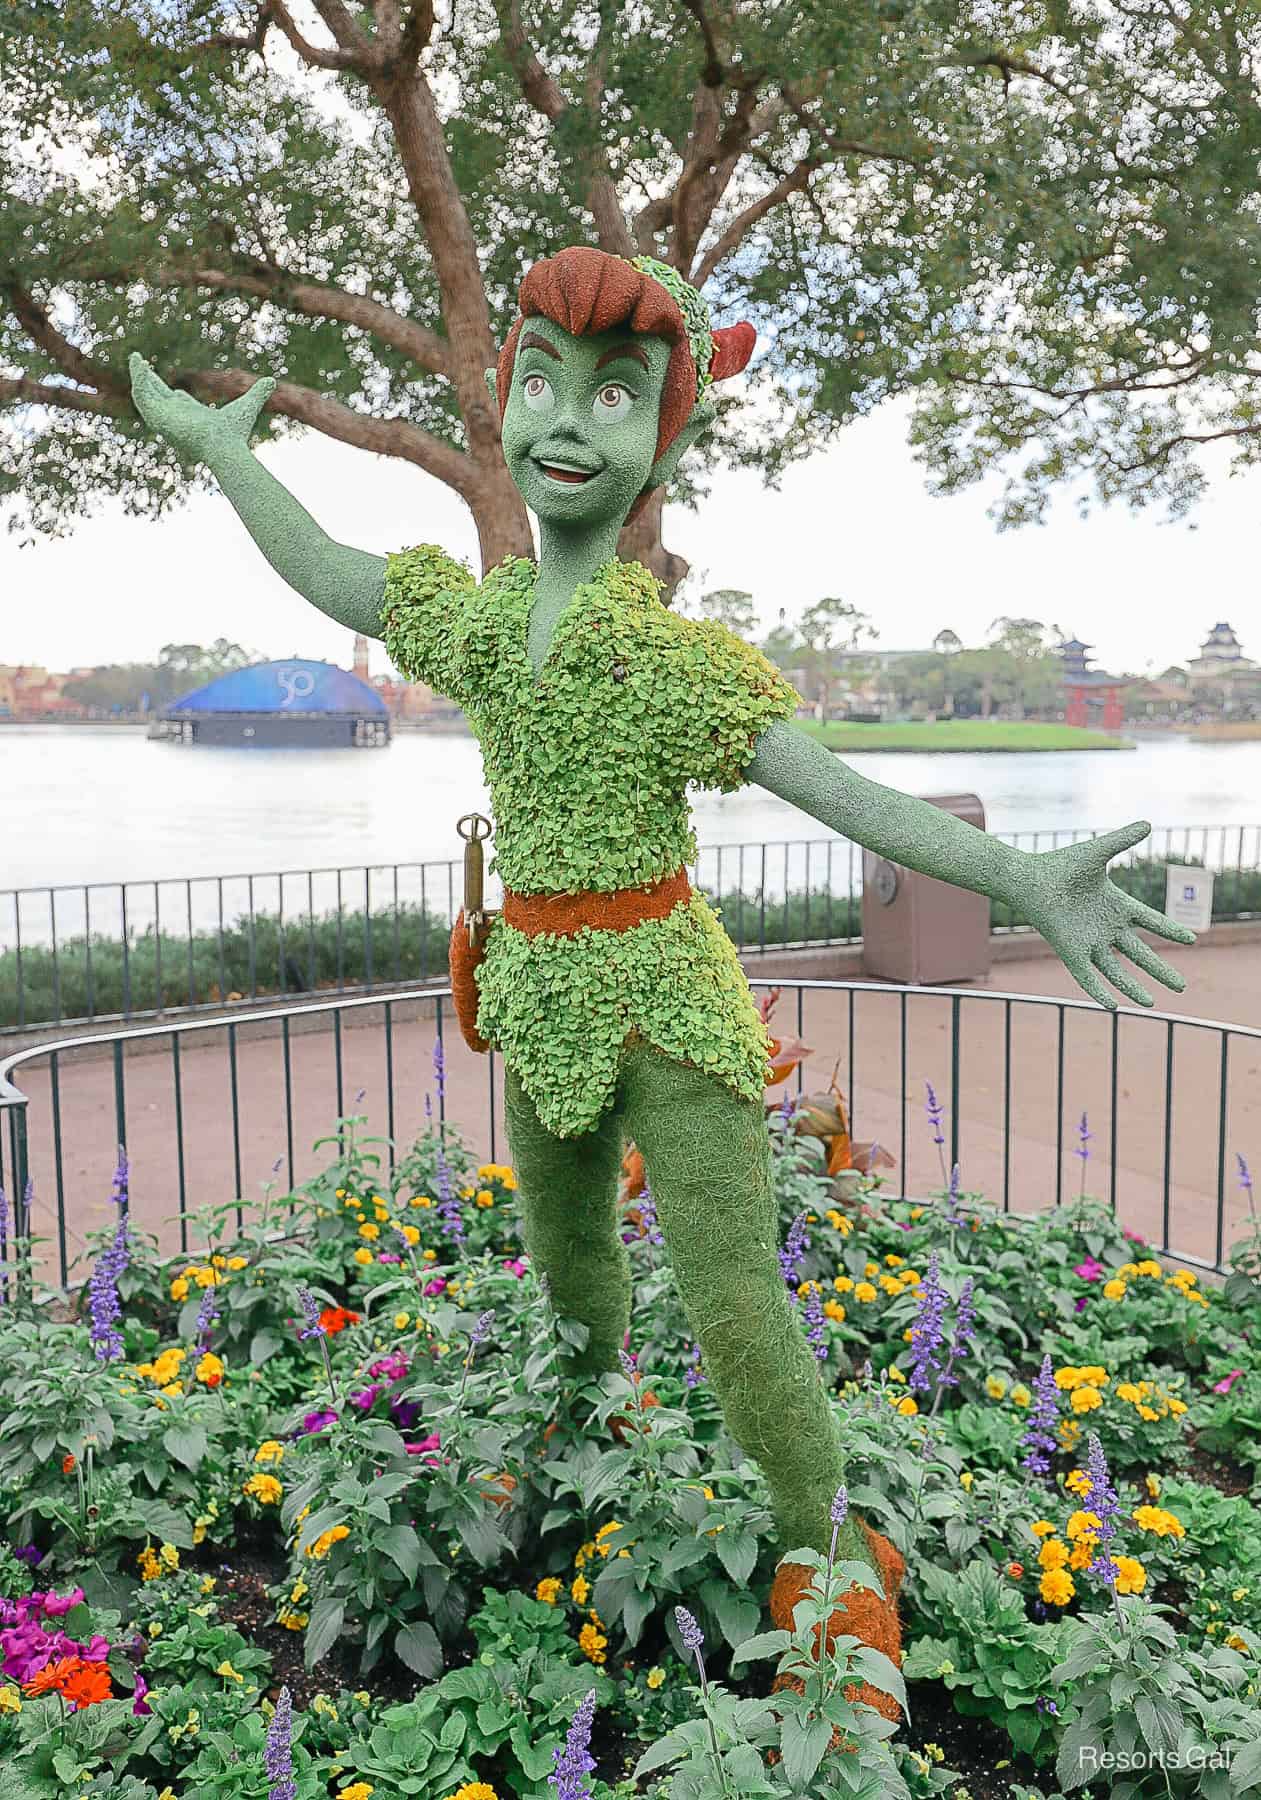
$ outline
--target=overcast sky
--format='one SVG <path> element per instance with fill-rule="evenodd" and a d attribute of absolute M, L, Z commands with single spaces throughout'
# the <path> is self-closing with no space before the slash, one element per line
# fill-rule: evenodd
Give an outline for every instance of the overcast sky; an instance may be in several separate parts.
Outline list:
<path fill-rule="evenodd" d="M 998 484 L 949 499 L 932 499 L 905 443 L 905 411 L 893 405 L 848 427 L 834 447 L 791 471 L 776 494 L 750 472 L 720 474 L 700 513 L 667 513 L 667 542 L 688 557 L 705 586 L 751 590 L 764 628 L 824 594 L 839 594 L 873 616 L 884 648 L 924 647 L 944 625 L 977 644 L 997 615 L 1010 612 L 1056 622 L 1094 644 L 1100 666 L 1140 672 L 1187 660 L 1215 619 L 1230 619 L 1251 655 L 1261 656 L 1261 607 L 1255 570 L 1261 546 L 1261 469 L 1230 480 L 1218 455 L 1208 496 L 1187 523 L 1161 524 L 1157 514 L 1110 510 L 1082 523 L 1066 500 L 1056 503 L 1049 524 L 999 535 L 985 513 Z M 52 668 L 153 659 L 165 641 L 206 642 L 223 635 L 271 657 L 306 656 L 348 664 L 351 637 L 288 590 L 265 564 L 224 498 L 202 495 L 159 526 L 128 519 L 112 504 L 66 539 L 22 551 L 14 538 L 0 536 L 0 663 L 38 662 Z M 303 442 L 269 447 L 266 461 L 336 539 L 381 553 L 419 541 L 437 541 L 476 564 L 476 540 L 469 514 L 451 492 L 410 466 L 338 445 L 311 433 Z M 380 646 L 373 646 L 373 671 L 386 667 Z"/>

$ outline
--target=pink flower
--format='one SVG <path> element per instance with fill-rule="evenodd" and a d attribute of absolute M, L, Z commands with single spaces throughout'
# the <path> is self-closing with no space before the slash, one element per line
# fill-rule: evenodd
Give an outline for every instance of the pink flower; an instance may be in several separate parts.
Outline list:
<path fill-rule="evenodd" d="M 1090 1282 L 1096 1282 L 1103 1278 L 1105 1271 L 1103 1266 L 1096 1258 L 1089 1257 L 1074 1267 L 1073 1273 L 1083 1280 Z"/>
<path fill-rule="evenodd" d="M 411 1456 L 423 1456 L 425 1461 L 432 1466 L 438 1466 L 439 1460 L 438 1456 L 431 1453 L 439 1450 L 441 1441 L 439 1431 L 434 1431 L 421 1440 L 405 1443 L 406 1453 Z"/>
<path fill-rule="evenodd" d="M 426 1283 L 423 1290 L 426 1298 L 445 1291 L 447 1283 L 445 1278 L 435 1278 Z"/>
<path fill-rule="evenodd" d="M 1234 1369 L 1213 1387 L 1213 1392 L 1222 1395 L 1229 1395 L 1234 1384 L 1245 1375 L 1242 1369 Z"/>
<path fill-rule="evenodd" d="M 527 1265 L 522 1259 L 505 1259 L 503 1266 L 519 1279 L 525 1276 Z"/>
<path fill-rule="evenodd" d="M 66 1595 L 60 1597 L 48 1592 L 43 1598 L 43 1610 L 46 1615 L 52 1617 L 64 1615 L 85 1600 L 84 1590 L 77 1586 Z"/>

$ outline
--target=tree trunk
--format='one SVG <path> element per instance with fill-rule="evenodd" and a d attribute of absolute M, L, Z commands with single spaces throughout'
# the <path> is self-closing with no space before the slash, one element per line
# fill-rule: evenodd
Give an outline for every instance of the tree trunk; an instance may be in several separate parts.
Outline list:
<path fill-rule="evenodd" d="M 622 559 L 639 561 L 665 584 L 667 601 L 672 599 L 674 591 L 688 572 L 689 565 L 686 559 L 666 549 L 662 541 L 662 515 L 665 493 L 659 487 L 653 493 L 635 520 L 623 528 L 618 541 L 618 554 Z"/>
<path fill-rule="evenodd" d="M 493 455 L 485 451 L 478 459 L 480 466 L 477 481 L 467 497 L 478 532 L 482 576 L 507 556 L 535 558 L 535 551 L 527 510 L 497 449 Z"/>

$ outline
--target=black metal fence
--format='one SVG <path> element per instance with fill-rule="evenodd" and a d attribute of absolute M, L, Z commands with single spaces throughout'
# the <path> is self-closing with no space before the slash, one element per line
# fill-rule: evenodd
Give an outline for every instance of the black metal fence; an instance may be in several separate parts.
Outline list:
<path fill-rule="evenodd" d="M 0 890 L 0 1036 L 39 1026 L 137 1020 L 316 993 L 361 994 L 445 977 L 448 928 L 460 904 L 460 865 L 443 861 Z M 692 881 L 720 904 L 726 929 L 742 951 L 853 943 L 861 939 L 862 853 L 848 840 L 834 838 L 710 846 L 692 867 Z M 1151 903 L 1163 905 L 1163 865 L 1197 861 L 1217 871 L 1213 916 L 1221 920 L 1261 916 L 1261 825 L 1162 828 L 1122 862 L 1123 879 Z M 996 833 L 1026 850 L 1052 849 L 1096 834 L 1089 830 Z M 992 925 L 997 932 L 1027 929 L 995 905 Z M 499 900 L 492 881 L 489 904 Z"/>
<path fill-rule="evenodd" d="M 897 1194 L 922 1196 L 945 1187 L 951 1166 L 960 1163 L 964 1186 L 1017 1213 L 1031 1213 L 1089 1192 L 1158 1250 L 1205 1269 L 1220 1269 L 1251 1196 L 1234 1184 L 1235 1155 L 1255 1152 L 1261 1137 L 1261 1031 L 1218 1022 L 1128 1010 L 1110 1015 L 1087 1001 L 847 982 L 783 983 L 771 1029 L 807 1039 L 816 1051 L 792 1081 L 797 1091 L 825 1089 L 831 1071 L 845 1096 L 855 1140 L 877 1140 L 895 1160 L 884 1176 Z M 173 1252 L 188 1249 L 188 1220 L 199 1206 L 239 1202 L 269 1180 L 291 1190 L 321 1165 L 307 1148 L 350 1111 L 365 1111 L 391 1165 L 424 1123 L 427 1088 L 434 1115 L 492 1161 L 504 1151 L 499 1059 L 473 1056 L 450 1027 L 449 990 L 423 996 L 400 992 L 279 1008 L 238 1021 L 190 1020 L 31 1047 L 0 1062 L 0 1184 L 11 1200 L 5 1258 L 34 1230 L 36 1272 L 64 1284 L 93 1227 L 106 1222 L 116 1144 L 126 1145 L 132 1164 L 131 1212 Z M 940 1144 L 922 1114 L 929 1082 L 946 1109 Z M 443 1047 L 443 1082 L 434 1080 L 434 1043 Z"/>

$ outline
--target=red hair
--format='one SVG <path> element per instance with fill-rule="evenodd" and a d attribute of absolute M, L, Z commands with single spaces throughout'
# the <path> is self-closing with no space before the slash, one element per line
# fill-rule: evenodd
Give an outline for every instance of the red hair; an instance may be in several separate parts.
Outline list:
<path fill-rule="evenodd" d="M 594 248 L 576 246 L 536 263 L 526 274 L 519 291 L 520 313 L 500 353 L 495 376 L 501 418 L 506 409 L 518 340 L 527 317 L 542 316 L 576 336 L 593 335 L 622 325 L 639 334 L 659 337 L 671 345 L 660 405 L 655 461 L 686 424 L 696 399 L 698 374 L 680 308 L 663 284 L 622 258 Z M 714 352 L 710 372 L 715 381 L 740 372 L 747 363 L 757 336 L 752 326 L 744 323 L 714 333 Z"/>

